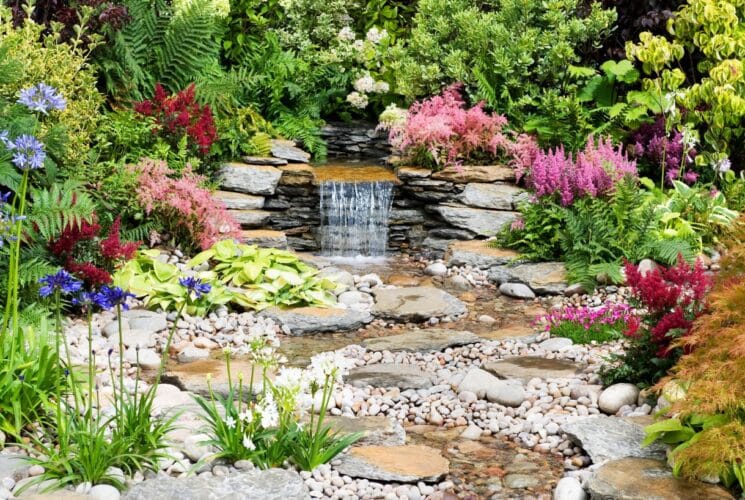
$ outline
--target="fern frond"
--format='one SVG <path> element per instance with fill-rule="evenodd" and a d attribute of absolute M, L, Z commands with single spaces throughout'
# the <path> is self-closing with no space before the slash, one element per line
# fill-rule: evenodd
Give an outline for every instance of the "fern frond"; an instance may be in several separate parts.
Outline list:
<path fill-rule="evenodd" d="M 84 221 L 91 221 L 96 207 L 89 195 L 83 191 L 77 191 L 73 188 L 74 184 L 70 182 L 62 184 L 54 184 L 48 189 L 34 188 L 31 192 L 31 205 L 28 215 L 29 225 L 34 228 L 34 233 L 43 241 L 48 241 L 58 236 L 67 225 L 79 225 Z"/>

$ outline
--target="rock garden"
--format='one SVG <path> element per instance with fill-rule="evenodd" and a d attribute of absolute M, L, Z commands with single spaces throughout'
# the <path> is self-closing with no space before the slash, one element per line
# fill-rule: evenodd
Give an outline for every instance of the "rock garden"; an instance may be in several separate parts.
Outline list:
<path fill-rule="evenodd" d="M 745 267 L 745 145 L 744 6 L 732 1 L 606 2 L 329 0 L 115 0 L 1 1 L 0 15 L 0 500 L 415 499 L 739 499 L 745 487 Z"/>

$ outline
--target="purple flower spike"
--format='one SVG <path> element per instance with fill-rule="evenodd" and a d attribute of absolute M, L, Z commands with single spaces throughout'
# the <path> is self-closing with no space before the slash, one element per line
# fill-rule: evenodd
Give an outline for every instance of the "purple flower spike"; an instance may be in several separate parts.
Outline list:
<path fill-rule="evenodd" d="M 21 90 L 19 98 L 17 102 L 27 107 L 32 111 L 48 114 L 51 110 L 56 110 L 63 111 L 66 107 L 66 101 L 56 89 L 43 83 Z"/>

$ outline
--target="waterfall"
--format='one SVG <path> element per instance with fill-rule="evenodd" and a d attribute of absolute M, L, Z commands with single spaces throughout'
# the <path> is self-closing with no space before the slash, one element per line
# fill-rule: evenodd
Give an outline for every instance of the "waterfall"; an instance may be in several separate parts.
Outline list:
<path fill-rule="evenodd" d="M 385 255 L 388 236 L 388 220 L 392 202 L 393 181 L 346 182 L 337 180 L 326 180 L 319 183 L 321 216 L 320 239 L 323 254 L 328 256 L 351 257 L 361 256 L 378 257 Z"/>

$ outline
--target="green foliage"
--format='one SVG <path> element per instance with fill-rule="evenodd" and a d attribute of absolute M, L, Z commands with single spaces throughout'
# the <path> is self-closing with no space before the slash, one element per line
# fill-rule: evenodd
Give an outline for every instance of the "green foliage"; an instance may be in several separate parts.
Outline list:
<path fill-rule="evenodd" d="M 331 291 L 338 285 L 330 280 L 316 278 L 317 270 L 300 261 L 293 253 L 275 249 L 266 249 L 253 246 L 236 244 L 231 240 L 224 240 L 196 256 L 189 264 L 192 269 L 210 261 L 212 270 L 193 273 L 199 278 L 212 285 L 212 290 L 201 298 L 189 303 L 186 311 L 190 314 L 206 314 L 210 308 L 229 303 L 245 309 L 259 310 L 275 305 L 284 307 L 299 306 L 328 306 L 336 302 Z M 186 302 L 189 293 L 177 283 L 181 273 L 177 267 L 158 260 L 158 250 L 142 251 L 138 257 L 127 263 L 114 275 L 114 283 L 145 299 L 147 307 L 174 311 Z"/>
<path fill-rule="evenodd" d="M 604 343 L 619 339 L 623 337 L 622 333 L 625 327 L 624 323 L 620 321 L 614 324 L 607 324 L 598 322 L 594 323 L 587 328 L 575 321 L 565 320 L 558 324 L 552 325 L 550 330 L 551 336 L 570 338 L 575 344 Z"/>
<path fill-rule="evenodd" d="M 563 96 L 570 95 L 582 80 L 568 70 L 568 65 L 580 62 L 583 48 L 604 37 L 616 16 L 613 11 L 603 9 L 596 3 L 590 5 L 574 0 L 561 0 L 552 2 L 501 0 L 478 2 L 471 0 L 421 0 L 414 18 L 411 38 L 396 48 L 392 69 L 396 76 L 396 91 L 410 99 L 438 92 L 443 85 L 455 81 L 464 82 L 476 98 L 486 100 L 488 105 L 500 113 L 505 113 L 513 124 L 526 123 L 529 113 L 542 111 L 542 103 L 545 95 Z"/>
<path fill-rule="evenodd" d="M 217 123 L 219 142 L 214 145 L 217 155 L 229 159 L 239 158 L 244 155 L 263 156 L 270 156 L 272 135 L 276 135 L 272 126 L 250 107 L 245 107 L 235 111 L 230 117 L 219 119 Z"/>
<path fill-rule="evenodd" d="M 658 345 L 652 341 L 649 333 L 645 331 L 629 345 L 625 347 L 624 355 L 613 354 L 609 357 L 608 362 L 602 365 L 599 373 L 604 386 L 620 383 L 633 383 L 643 388 L 649 387 L 666 375 L 668 371 L 675 363 L 675 357 L 662 358 L 658 356 Z"/>
<path fill-rule="evenodd" d="M 80 167 L 89 149 L 100 118 L 103 98 L 96 89 L 96 74 L 87 62 L 87 55 L 75 40 L 70 43 L 57 43 L 57 32 L 45 33 L 45 27 L 27 19 L 19 29 L 14 29 L 11 16 L 5 7 L 0 6 L 0 56 L 3 60 L 0 70 L 0 102 L 4 99 L 14 103 L 21 89 L 43 82 L 56 88 L 68 101 L 65 111 L 56 112 L 45 121 L 42 131 L 46 132 L 57 126 L 66 132 L 65 141 L 69 147 L 58 158 L 62 166 L 71 176 Z M 49 139 L 45 139 L 48 149 L 51 145 Z"/>
<path fill-rule="evenodd" d="M 542 200 L 541 203 L 523 202 L 519 207 L 524 229 L 505 227 L 499 234 L 494 244 L 518 250 L 524 258 L 536 261 L 553 261 L 561 259 L 561 231 L 565 224 L 566 210 L 559 204 L 552 200 Z"/>

